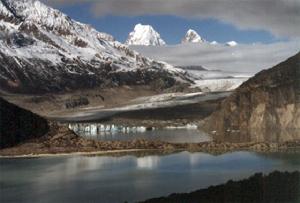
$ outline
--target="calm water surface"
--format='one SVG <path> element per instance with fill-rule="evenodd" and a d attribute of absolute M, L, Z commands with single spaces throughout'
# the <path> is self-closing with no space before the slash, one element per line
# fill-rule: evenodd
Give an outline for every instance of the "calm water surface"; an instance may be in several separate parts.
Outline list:
<path fill-rule="evenodd" d="M 111 156 L 97 156 L 93 157 L 83 156 L 74 156 L 39 158 L 29 159 L 0 159 L 0 202 L 88 202 L 115 203 L 127 201 L 132 202 L 159 196 L 164 196 L 176 192 L 187 192 L 213 185 L 223 183 L 230 179 L 237 180 L 248 177 L 257 172 L 261 172 L 268 173 L 275 170 L 284 171 L 291 171 L 300 170 L 300 152 L 284 153 L 265 153 L 237 152 L 220 155 L 213 155 L 202 153 L 195 153 L 181 152 L 179 153 L 164 155 L 148 155 L 144 156 L 126 155 L 117 157 Z"/>

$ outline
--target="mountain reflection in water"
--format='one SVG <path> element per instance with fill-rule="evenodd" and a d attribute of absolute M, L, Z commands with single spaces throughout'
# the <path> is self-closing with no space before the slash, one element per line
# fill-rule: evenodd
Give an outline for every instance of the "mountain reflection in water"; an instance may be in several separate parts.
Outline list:
<path fill-rule="evenodd" d="M 137 154 L 123 154 L 106 156 L 75 156 L 49 157 L 30 159 L 0 159 L 0 202 L 31 202 L 34 200 L 40 200 L 44 202 L 86 202 L 87 200 L 91 202 L 135 202 L 157 197 L 165 196 L 174 193 L 182 193 L 189 192 L 215 185 L 223 184 L 229 180 L 239 180 L 247 178 L 252 175 L 259 172 L 267 174 L 275 170 L 282 171 L 295 171 L 300 169 L 300 163 L 299 161 L 300 153 L 296 151 L 288 153 L 269 153 L 237 152 L 215 155 L 204 153 L 195 153 L 183 152 L 171 154 L 157 154 L 153 152 Z"/>
<path fill-rule="evenodd" d="M 248 131 L 237 131 L 228 129 L 223 133 L 218 133 L 214 135 L 214 138 L 219 141 L 224 142 L 233 142 L 237 143 L 248 142 L 269 142 L 278 143 L 295 140 L 300 140 L 300 129 L 252 129 Z"/>

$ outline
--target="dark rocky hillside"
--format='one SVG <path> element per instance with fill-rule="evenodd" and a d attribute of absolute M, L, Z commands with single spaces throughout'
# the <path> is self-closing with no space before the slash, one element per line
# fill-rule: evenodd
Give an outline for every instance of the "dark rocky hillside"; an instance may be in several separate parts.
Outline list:
<path fill-rule="evenodd" d="M 49 129 L 48 122 L 41 117 L 26 110 L 20 108 L 0 98 L 0 148 L 9 147 L 22 142 L 29 139 L 41 137 L 47 133 Z"/>
<path fill-rule="evenodd" d="M 151 199 L 144 202 L 145 203 L 214 203 L 231 203 L 236 202 L 251 203 L 255 202 L 258 203 L 281 202 L 285 202 L 296 203 L 300 201 L 300 172 L 287 173 L 289 172 L 277 172 L 275 171 L 268 175 L 264 175 L 260 173 L 254 175 L 247 179 L 239 181 L 229 181 L 225 184 L 214 186 L 209 187 L 209 188 L 196 191 L 190 193 L 178 194 L 173 194 L 167 197 L 163 197 Z"/>
<path fill-rule="evenodd" d="M 300 132 L 295 129 L 300 129 L 300 52 L 294 56 L 270 69 L 260 72 L 240 86 L 233 94 L 222 102 L 217 111 L 212 114 L 205 122 L 204 126 L 207 130 L 212 131 L 217 139 L 231 141 L 264 141 L 277 142 L 296 139 L 300 139 Z M 291 130 L 295 130 L 295 133 L 284 133 Z"/>

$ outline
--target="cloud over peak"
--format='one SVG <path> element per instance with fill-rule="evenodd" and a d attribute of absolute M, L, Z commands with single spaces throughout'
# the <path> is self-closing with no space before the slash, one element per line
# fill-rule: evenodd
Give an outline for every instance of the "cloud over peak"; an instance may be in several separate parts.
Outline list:
<path fill-rule="evenodd" d="M 200 19 L 213 18 L 227 23 L 231 23 L 241 29 L 246 29 L 265 30 L 271 32 L 273 35 L 281 37 L 298 38 L 300 35 L 300 0 L 96 0 L 43 0 L 45 3 L 56 6 L 63 4 L 88 3 L 92 5 L 90 10 L 92 14 L 98 17 L 108 15 L 129 16 L 152 15 L 172 15 L 187 18 L 196 18 Z"/>

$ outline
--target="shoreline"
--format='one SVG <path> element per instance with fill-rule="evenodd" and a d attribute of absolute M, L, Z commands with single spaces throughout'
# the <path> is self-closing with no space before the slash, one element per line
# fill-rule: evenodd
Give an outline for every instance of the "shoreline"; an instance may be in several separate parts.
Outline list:
<path fill-rule="evenodd" d="M 68 156 L 97 155 L 123 153 L 154 151 L 168 152 L 181 151 L 215 153 L 223 153 L 233 151 L 254 151 L 261 152 L 284 151 L 291 149 L 300 149 L 300 140 L 295 140 L 278 143 L 270 143 L 265 141 L 232 143 L 233 142 L 227 142 L 209 141 L 197 143 L 170 143 L 156 140 L 138 139 L 127 141 L 102 141 L 83 138 L 77 135 L 66 127 L 64 126 L 53 125 L 49 133 L 42 137 L 30 140 L 25 142 L 8 148 L 0 149 L 0 158 L 27 158 Z"/>
<path fill-rule="evenodd" d="M 27 154 L 5 155 L 0 155 L 0 159 L 11 159 L 34 158 L 58 157 L 84 156 L 110 155 L 120 154 L 118 153 L 123 153 L 127 156 L 127 153 L 150 152 L 166 152 L 171 153 L 180 152 L 201 153 L 218 154 L 222 154 L 240 151 L 255 152 L 264 152 L 268 153 L 281 152 L 300 151 L 300 145 L 292 147 L 271 147 L 267 148 L 255 147 L 256 146 L 264 145 L 268 143 L 239 143 L 239 145 L 245 145 L 235 148 L 231 149 L 217 148 L 210 149 L 206 148 L 193 148 L 202 143 L 195 143 L 191 144 L 183 144 L 188 145 L 187 147 L 168 149 L 161 149 L 147 148 L 125 149 L 106 150 L 86 151 L 76 151 L 72 152 L 52 153 L 47 153 L 33 154 L 35 153 Z M 227 142 L 222 144 L 228 144 Z M 210 143 L 214 144 L 213 142 Z"/>
<path fill-rule="evenodd" d="M 55 157 L 72 156 L 76 156 L 93 155 L 97 155 L 112 154 L 119 153 L 134 152 L 151 151 L 155 151 L 151 149 L 125 149 L 123 150 L 110 150 L 104 151 L 86 152 L 79 152 L 61 153 L 53 153 L 37 154 L 33 154 L 15 155 L 0 155 L 0 159 L 11 159 L 28 158 L 36 158 Z"/>

